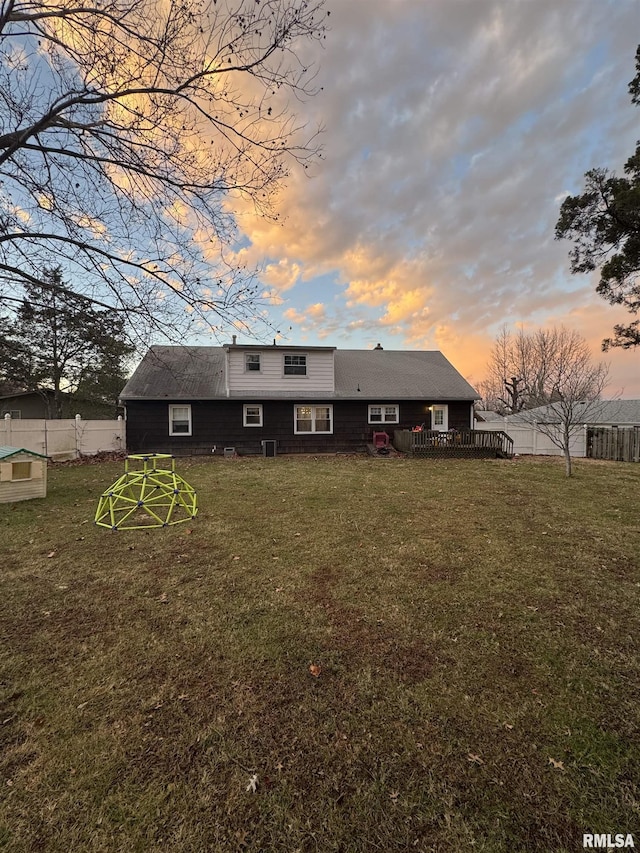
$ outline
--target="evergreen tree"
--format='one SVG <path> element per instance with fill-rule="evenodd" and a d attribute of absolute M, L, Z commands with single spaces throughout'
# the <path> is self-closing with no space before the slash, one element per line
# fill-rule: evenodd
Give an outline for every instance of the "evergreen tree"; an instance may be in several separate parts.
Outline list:
<path fill-rule="evenodd" d="M 640 140 L 635 152 L 627 161 L 624 167 L 625 177 L 619 177 L 603 168 L 591 169 L 585 176 L 585 191 L 580 195 L 567 197 L 562 204 L 556 230 L 556 239 L 569 238 L 575 243 L 570 255 L 572 273 L 591 272 L 598 269 L 601 276 L 596 291 L 612 304 L 624 305 L 634 316 L 640 309 Z M 613 347 L 631 348 L 640 345 L 640 320 L 626 324 L 619 324 L 614 327 L 615 336 L 603 340 L 603 350 Z M 636 53 L 637 74 L 629 85 L 632 103 L 640 107 L 640 45 Z"/>
<path fill-rule="evenodd" d="M 64 284 L 61 267 L 43 269 L 42 285 L 30 284 L 25 286 L 25 296 L 13 318 L 0 318 L 0 380 L 28 390 L 44 392 L 53 391 L 54 409 L 49 415 L 58 418 L 63 416 L 64 396 L 82 389 L 83 397 L 97 402 L 116 401 L 118 392 L 124 383 L 126 358 L 134 352 L 124 335 L 125 317 L 113 310 L 97 310 L 90 299 L 72 293 Z"/>

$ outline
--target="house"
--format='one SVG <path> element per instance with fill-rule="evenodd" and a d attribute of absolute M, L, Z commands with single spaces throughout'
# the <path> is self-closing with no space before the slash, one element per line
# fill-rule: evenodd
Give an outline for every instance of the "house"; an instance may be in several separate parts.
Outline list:
<path fill-rule="evenodd" d="M 43 389 L 36 391 L 16 391 L 0 396 L 0 418 L 8 414 L 13 419 L 55 419 L 56 406 L 54 392 L 50 389 Z M 63 393 L 63 418 L 72 418 L 79 413 L 84 420 L 99 419 L 110 419 L 114 417 L 115 409 L 114 405 L 80 399 L 73 395 Z"/>
<path fill-rule="evenodd" d="M 537 428 L 537 424 L 553 425 L 557 423 L 559 428 L 560 417 L 554 405 L 546 405 L 511 415 L 501 416 L 493 412 L 476 412 L 476 419 L 481 430 L 503 430 L 514 440 L 514 451 L 518 454 L 559 455 L 563 452 L 551 439 Z M 571 436 L 570 447 L 572 456 L 583 457 L 589 455 L 589 433 L 596 428 L 612 429 L 616 427 L 621 428 L 640 427 L 640 400 L 602 400 L 582 404 L 576 403 L 577 410 L 576 425 Z M 580 418 L 580 406 L 584 406 L 584 418 Z"/>
<path fill-rule="evenodd" d="M 47 458 L 43 455 L 23 448 L 0 446 L 0 503 L 12 502 L 41 497 L 46 497 L 47 487 Z"/>
<path fill-rule="evenodd" d="M 602 400 L 586 403 L 576 403 L 577 407 L 584 406 L 586 411 L 584 425 L 591 427 L 640 427 L 640 400 Z M 515 414 L 503 416 L 495 412 L 482 410 L 476 411 L 476 420 L 483 424 L 482 429 L 492 428 L 483 425 L 486 423 L 501 424 L 503 429 L 505 424 L 555 423 L 559 420 L 557 408 L 552 405 L 546 405 Z"/>
<path fill-rule="evenodd" d="M 234 343 L 220 347 L 181 347 L 155 346 L 150 349 L 120 394 L 126 411 L 127 449 L 131 452 L 168 452 L 174 454 L 219 453 L 232 447 L 239 454 L 362 451 L 375 432 L 405 429 L 422 424 L 429 430 L 467 429 L 473 426 L 473 403 L 478 394 L 439 351 L 388 351 L 379 346 L 372 350 L 340 350 L 330 346 L 246 345 Z"/>
<path fill-rule="evenodd" d="M 53 391 L 43 390 L 42 392 L 36 391 L 16 391 L 0 396 L 0 418 L 9 414 L 13 420 L 21 419 L 40 419 L 51 418 L 55 410 L 54 396 Z"/>

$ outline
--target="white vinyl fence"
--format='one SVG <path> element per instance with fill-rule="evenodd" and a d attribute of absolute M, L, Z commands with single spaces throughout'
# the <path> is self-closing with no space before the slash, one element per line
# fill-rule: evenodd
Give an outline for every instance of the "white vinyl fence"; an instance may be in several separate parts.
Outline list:
<path fill-rule="evenodd" d="M 502 430 L 514 441 L 513 454 L 542 455 L 562 455 L 561 449 L 554 444 L 548 436 L 544 434 L 533 425 L 525 424 L 512 424 L 500 421 L 490 421 L 481 425 L 483 430 Z M 579 431 L 574 434 L 570 442 L 570 452 L 573 457 L 585 457 L 587 445 L 586 434 L 586 427 L 580 427 Z"/>
<path fill-rule="evenodd" d="M 82 455 L 93 455 L 100 452 L 124 451 L 126 447 L 125 422 L 121 417 L 116 420 L 82 420 L 79 415 L 74 419 L 47 420 L 41 419 L 11 419 L 10 415 L 6 415 L 0 422 L 0 446 L 10 446 L 22 448 L 43 454 L 54 460 L 74 459 Z"/>

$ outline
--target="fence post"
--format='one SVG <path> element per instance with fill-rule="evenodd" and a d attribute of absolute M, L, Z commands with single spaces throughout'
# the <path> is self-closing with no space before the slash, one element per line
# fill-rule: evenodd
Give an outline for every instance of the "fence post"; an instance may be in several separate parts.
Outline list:
<path fill-rule="evenodd" d="M 4 417 L 5 427 L 5 438 L 7 446 L 12 446 L 11 437 L 11 413 L 6 413 Z"/>
<path fill-rule="evenodd" d="M 75 458 L 78 459 L 81 454 L 80 449 L 80 445 L 81 437 L 79 437 L 80 430 L 81 426 L 81 415 L 76 413 L 74 422 L 75 442 Z"/>

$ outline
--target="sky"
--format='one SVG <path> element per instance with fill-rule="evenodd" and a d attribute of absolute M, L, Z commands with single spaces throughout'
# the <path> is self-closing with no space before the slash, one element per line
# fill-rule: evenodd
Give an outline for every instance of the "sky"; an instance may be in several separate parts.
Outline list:
<path fill-rule="evenodd" d="M 567 326 L 588 338 L 595 359 L 610 363 L 609 395 L 640 399 L 640 352 L 615 350 L 602 355 L 599 342 L 618 324 L 634 319 L 620 307 L 612 307 L 594 292 L 597 276 L 569 274 L 569 242 L 553 239 L 562 198 L 581 191 L 584 172 L 600 165 L 619 172 L 640 138 L 640 110 L 631 104 L 627 85 L 635 74 L 635 51 L 640 38 L 640 3 L 630 0 L 329 0 L 329 31 L 321 49 L 315 46 L 311 58 L 318 63 L 317 95 L 294 108 L 310 129 L 322 125 L 323 159 L 308 173 L 294 168 L 277 201 L 282 220 L 276 223 L 248 215 L 240 218 L 245 261 L 261 265 L 265 291 L 276 295 L 268 315 L 285 343 L 368 349 L 379 342 L 387 349 L 439 349 L 472 384 L 483 380 L 491 345 L 501 328 Z"/>

